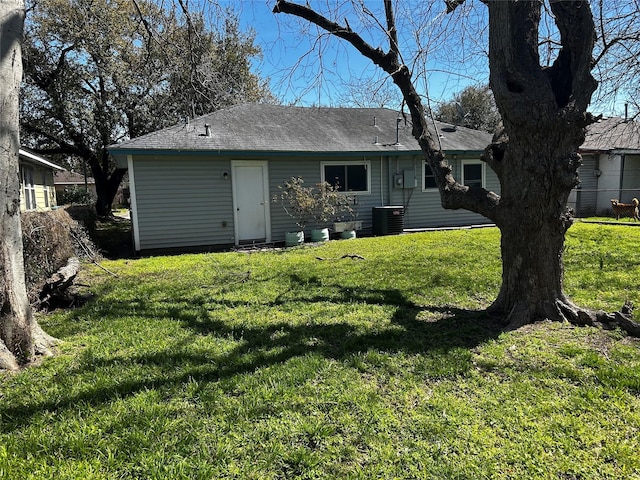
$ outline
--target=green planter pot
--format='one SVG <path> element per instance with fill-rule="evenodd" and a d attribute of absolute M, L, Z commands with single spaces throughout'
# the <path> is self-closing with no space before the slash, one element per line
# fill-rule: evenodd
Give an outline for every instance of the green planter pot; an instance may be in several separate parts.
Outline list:
<path fill-rule="evenodd" d="M 287 232 L 285 235 L 285 246 L 289 247 L 294 246 L 300 245 L 304 243 L 304 231 L 299 231 L 297 232 Z"/>
<path fill-rule="evenodd" d="M 317 229 L 311 230 L 311 241 L 314 242 L 325 242 L 329 240 L 329 230 L 328 228 L 324 228 L 322 229 Z"/>
<path fill-rule="evenodd" d="M 355 239 L 356 237 L 356 231 L 354 230 L 347 230 L 340 232 L 340 238 L 343 239 Z"/>

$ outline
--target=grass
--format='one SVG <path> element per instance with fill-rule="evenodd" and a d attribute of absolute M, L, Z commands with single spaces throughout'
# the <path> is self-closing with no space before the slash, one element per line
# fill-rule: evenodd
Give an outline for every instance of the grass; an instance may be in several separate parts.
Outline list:
<path fill-rule="evenodd" d="M 41 318 L 44 328 L 64 341 L 60 355 L 17 375 L 0 377 L 0 478 L 39 479 L 208 479 L 375 478 L 476 479 L 491 478 L 616 479 L 640 477 L 640 343 L 617 332 L 544 323 L 507 333 L 479 312 L 495 297 L 500 283 L 499 236 L 495 228 L 340 241 L 285 251 L 170 256 L 104 262 L 118 279 L 90 266 L 82 273 L 95 298 L 81 308 Z M 566 255 L 566 290 L 578 302 L 591 308 L 618 309 L 624 301 L 640 301 L 635 282 L 640 270 L 635 228 L 580 224 L 570 230 Z M 364 260 L 339 257 L 358 253 Z"/>

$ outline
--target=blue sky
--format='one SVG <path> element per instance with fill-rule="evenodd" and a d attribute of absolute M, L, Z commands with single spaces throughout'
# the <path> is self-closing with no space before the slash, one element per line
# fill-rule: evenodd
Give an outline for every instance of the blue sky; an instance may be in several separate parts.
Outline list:
<path fill-rule="evenodd" d="M 272 91 L 285 103 L 331 106 L 366 103 L 374 90 L 378 93 L 376 101 L 370 104 L 377 106 L 383 103 L 390 107 L 399 107 L 396 89 L 389 81 L 385 83 L 378 68 L 347 44 L 336 38 L 322 38 L 318 45 L 318 35 L 314 28 L 288 15 L 271 13 L 276 0 L 222 0 L 222 5 L 232 5 L 239 14 L 242 27 L 252 27 L 256 34 L 256 43 L 263 49 L 263 60 L 256 64 L 256 70 L 271 80 Z M 471 79 L 439 72 L 445 68 L 434 64 L 428 80 L 429 96 L 434 101 L 447 100 L 467 85 L 487 81 L 486 76 L 475 74 Z M 382 4 L 380 0 L 365 0 L 365 4 L 373 8 Z M 312 7 L 318 5 L 319 0 L 311 0 Z M 372 79 L 378 79 L 372 86 L 367 83 Z M 423 85 L 420 90 L 424 91 L 428 88 Z M 350 16 L 350 23 L 354 21 Z"/>
<path fill-rule="evenodd" d="M 263 50 L 263 59 L 255 64 L 256 71 L 262 76 L 270 78 L 272 91 L 283 103 L 300 105 L 345 106 L 385 106 L 396 108 L 400 106 L 397 88 L 382 75 L 381 71 L 349 45 L 339 39 L 325 35 L 320 37 L 317 29 L 306 22 L 289 15 L 271 13 L 276 0 L 194 0 L 212 2 L 220 6 L 232 6 L 239 16 L 243 28 L 253 28 L 256 34 L 256 43 Z M 428 72 L 423 75 L 414 75 L 416 87 L 433 109 L 438 102 L 450 100 L 467 85 L 484 85 L 488 83 L 488 67 L 486 59 L 486 8 L 479 2 L 468 1 L 452 15 L 445 15 L 443 0 L 395 0 L 398 31 L 405 34 L 399 41 L 409 57 L 413 55 L 419 43 L 429 51 L 426 62 L 421 66 L 411 65 L 414 70 Z M 371 18 L 353 13 L 352 5 L 361 2 L 381 18 L 382 0 L 297 0 L 309 4 L 320 11 L 326 11 L 327 5 L 341 5 L 345 9 L 336 17 L 339 24 L 347 18 L 352 28 L 363 35 L 367 41 L 386 50 L 388 46 L 384 38 L 375 35 L 376 27 L 362 30 L 362 22 L 371 24 Z M 609 114 L 623 112 L 624 100 L 623 95 L 612 104 L 592 105 L 594 111 Z M 374 90 L 377 94 L 372 102 Z"/>

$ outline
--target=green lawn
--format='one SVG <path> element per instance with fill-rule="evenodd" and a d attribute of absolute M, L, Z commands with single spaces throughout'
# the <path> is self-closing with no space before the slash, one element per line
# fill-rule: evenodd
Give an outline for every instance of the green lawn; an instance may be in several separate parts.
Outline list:
<path fill-rule="evenodd" d="M 0 378 L 0 479 L 290 479 L 295 478 L 406 479 L 611 479 L 640 478 L 640 342 L 617 332 L 545 323 L 506 333 L 478 311 L 490 304 L 500 285 L 499 236 L 497 229 L 478 229 L 330 242 L 322 246 L 280 251 L 171 256 L 104 262 L 117 278 L 88 265 L 81 280 L 96 297 L 82 308 L 40 318 L 45 329 L 62 340 L 60 355 L 19 374 Z M 580 305 L 616 311 L 626 300 L 639 304 L 640 257 L 636 243 L 640 230 L 630 227 L 579 223 L 569 231 L 566 256 L 566 290 Z M 365 259 L 342 258 L 346 254 L 358 254 Z"/>

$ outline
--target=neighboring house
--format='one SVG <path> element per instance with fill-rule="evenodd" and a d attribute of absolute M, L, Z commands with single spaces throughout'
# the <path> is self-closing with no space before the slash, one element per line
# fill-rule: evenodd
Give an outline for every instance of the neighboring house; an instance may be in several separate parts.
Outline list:
<path fill-rule="evenodd" d="M 489 223 L 485 217 L 463 210 L 443 210 L 433 176 L 411 131 L 411 125 L 401 113 L 388 109 L 344 108 L 310 108 L 252 104 L 231 107 L 197 119 L 108 147 L 119 166 L 128 168 L 133 232 L 135 250 L 176 249 L 230 246 L 254 242 L 282 242 L 287 231 L 295 230 L 295 223 L 272 198 L 284 181 L 293 176 L 302 177 L 308 186 L 323 181 L 336 183 L 356 196 L 356 207 L 365 232 L 372 233 L 373 208 L 383 206 L 404 206 L 404 229 L 412 229 Z M 462 184 L 477 185 L 499 192 L 497 176 L 480 160 L 481 153 L 491 140 L 491 134 L 434 122 L 435 131 L 455 176 Z"/>
<path fill-rule="evenodd" d="M 58 198 L 63 198 L 65 190 L 76 189 L 85 190 L 91 194 L 92 198 L 96 198 L 96 191 L 95 180 L 87 175 L 86 180 L 84 175 L 79 173 L 63 170 L 55 173 L 54 178 L 55 190 Z"/>
<path fill-rule="evenodd" d="M 44 158 L 24 148 L 19 148 L 19 169 L 21 194 L 20 201 L 20 211 L 47 210 L 57 205 L 53 179 L 55 171 L 63 170 L 63 168 L 50 162 Z"/>
<path fill-rule="evenodd" d="M 570 205 L 574 207 L 577 216 L 608 215 L 611 211 L 611 199 L 617 199 L 627 204 L 634 197 L 640 198 L 640 123 L 615 117 L 603 119 L 588 127 L 586 139 L 580 149 L 583 159 L 583 164 L 579 170 L 581 184 L 572 194 L 569 200 Z"/>

